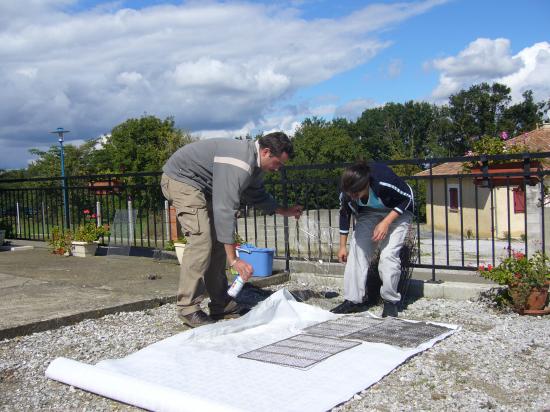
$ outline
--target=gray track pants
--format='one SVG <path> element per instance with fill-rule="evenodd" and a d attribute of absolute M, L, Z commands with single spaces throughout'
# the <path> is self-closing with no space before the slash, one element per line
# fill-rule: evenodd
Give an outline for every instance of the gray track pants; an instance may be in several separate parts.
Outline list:
<path fill-rule="evenodd" d="M 366 282 L 369 264 L 375 255 L 376 249 L 380 246 L 380 259 L 378 268 L 382 284 L 380 291 L 381 297 L 386 301 L 397 303 L 402 298 L 397 290 L 401 272 L 401 265 L 399 254 L 412 220 L 412 214 L 406 211 L 392 223 L 385 239 L 378 242 L 372 241 L 372 236 L 375 226 L 387 216 L 388 211 L 369 211 L 359 215 L 356 221 L 354 233 L 350 242 L 349 252 L 344 274 L 344 298 L 355 303 L 361 303 L 365 294 Z"/>

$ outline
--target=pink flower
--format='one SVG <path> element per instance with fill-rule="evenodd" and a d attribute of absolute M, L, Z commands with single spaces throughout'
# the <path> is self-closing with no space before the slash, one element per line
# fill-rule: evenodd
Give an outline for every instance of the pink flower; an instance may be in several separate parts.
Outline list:
<path fill-rule="evenodd" d="M 95 219 L 97 216 L 95 213 L 90 216 Z"/>
<path fill-rule="evenodd" d="M 509 137 L 508 133 L 506 131 L 502 131 L 500 134 L 500 138 L 503 140 L 507 140 Z"/>
<path fill-rule="evenodd" d="M 90 210 L 89 209 L 85 209 L 84 211 L 83 209 L 83 213 L 86 215 L 90 214 Z"/>
<path fill-rule="evenodd" d="M 516 260 L 519 260 L 525 257 L 525 255 L 523 253 L 519 252 L 515 252 L 513 255 Z"/>

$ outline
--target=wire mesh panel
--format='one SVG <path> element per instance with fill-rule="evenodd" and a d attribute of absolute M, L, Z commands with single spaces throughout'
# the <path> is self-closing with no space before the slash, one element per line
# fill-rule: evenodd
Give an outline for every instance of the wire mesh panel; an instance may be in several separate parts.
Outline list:
<path fill-rule="evenodd" d="M 424 322 L 407 322 L 395 319 L 387 319 L 380 323 L 346 336 L 345 337 L 349 339 L 356 339 L 369 342 L 383 343 L 396 346 L 405 347 L 415 347 L 442 334 L 452 330 L 452 329 L 445 327 Z"/>
<path fill-rule="evenodd" d="M 324 360 L 336 354 L 361 344 L 359 342 L 320 336 L 300 334 L 281 341 L 279 341 L 240 355 L 237 357 L 248 359 L 290 367 L 302 369 L 307 369 Z"/>
<path fill-rule="evenodd" d="M 367 316 L 360 316 L 357 315 L 353 316 L 344 316 L 337 319 L 323 322 L 304 329 L 302 330 L 308 334 L 337 338 L 344 337 L 374 325 L 377 325 L 384 320 Z"/>
<path fill-rule="evenodd" d="M 110 235 L 107 256 L 129 256 L 134 240 L 136 220 L 137 218 L 137 210 L 116 209 L 115 216 L 110 226 Z"/>

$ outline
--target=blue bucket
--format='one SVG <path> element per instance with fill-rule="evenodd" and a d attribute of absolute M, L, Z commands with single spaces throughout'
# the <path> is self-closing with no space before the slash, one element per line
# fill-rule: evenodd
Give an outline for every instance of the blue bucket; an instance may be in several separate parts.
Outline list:
<path fill-rule="evenodd" d="M 236 249 L 239 253 L 239 258 L 252 266 L 254 271 L 253 276 L 263 277 L 270 276 L 272 273 L 274 249 L 266 248 L 257 248 L 253 246 L 243 245 Z"/>

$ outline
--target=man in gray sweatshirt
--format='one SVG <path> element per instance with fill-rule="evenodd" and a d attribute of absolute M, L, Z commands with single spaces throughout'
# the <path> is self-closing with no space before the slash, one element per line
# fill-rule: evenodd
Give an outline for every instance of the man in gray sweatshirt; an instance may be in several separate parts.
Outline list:
<path fill-rule="evenodd" d="M 178 220 L 187 238 L 187 244 L 183 255 L 177 296 L 178 316 L 188 326 L 195 327 L 228 317 L 238 316 L 243 309 L 227 295 L 226 261 L 246 281 L 254 274 L 251 265 L 237 258 L 233 245 L 237 214 L 241 200 L 259 207 L 269 214 L 276 213 L 286 216 L 299 218 L 303 208 L 298 205 L 287 208 L 280 208 L 274 198 L 265 191 L 263 180 L 263 171 L 277 171 L 293 154 L 292 142 L 282 131 L 265 135 L 256 141 L 243 141 L 227 139 L 207 139 L 188 144 L 176 151 L 164 165 L 161 186 L 164 195 L 175 208 Z M 210 298 L 210 316 L 201 310 L 200 303 L 208 294 Z"/>

